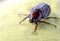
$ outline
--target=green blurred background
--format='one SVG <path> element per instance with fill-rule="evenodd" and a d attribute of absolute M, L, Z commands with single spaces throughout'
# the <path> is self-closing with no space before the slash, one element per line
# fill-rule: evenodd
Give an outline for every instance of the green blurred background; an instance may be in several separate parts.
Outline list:
<path fill-rule="evenodd" d="M 60 0 L 3 0 L 0 4 L 0 41 L 60 41 L 60 20 L 58 19 L 54 19 L 44 20 L 50 23 L 54 24 L 58 27 L 56 28 L 54 28 L 54 26 L 42 23 L 38 23 L 38 28 L 36 33 L 32 34 L 32 33 L 34 30 L 35 24 L 33 24 L 29 23 L 29 19 L 26 20 L 21 24 L 18 23 L 25 17 L 24 14 L 29 14 L 32 8 L 33 7 L 38 4 L 40 3 L 44 3 L 42 2 L 49 4 L 51 7 L 51 11 L 50 16 L 56 17 L 60 18 Z M 19 15 L 22 14 L 24 15 Z"/>

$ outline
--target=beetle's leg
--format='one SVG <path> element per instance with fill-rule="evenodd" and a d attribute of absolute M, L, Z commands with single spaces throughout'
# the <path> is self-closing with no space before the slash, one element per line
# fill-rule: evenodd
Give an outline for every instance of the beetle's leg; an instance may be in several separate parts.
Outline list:
<path fill-rule="evenodd" d="M 21 23 L 29 17 L 29 15 L 27 16 L 21 21 L 18 23 Z"/>
<path fill-rule="evenodd" d="M 60 18 L 54 17 L 48 17 L 45 19 L 60 19 Z"/>
<path fill-rule="evenodd" d="M 33 32 L 33 33 L 36 32 L 38 24 L 37 25 L 37 21 L 35 24 L 36 24 L 35 28 Z"/>
<path fill-rule="evenodd" d="M 52 25 L 56 28 L 56 25 L 43 21 L 40 21 L 40 22 Z"/>

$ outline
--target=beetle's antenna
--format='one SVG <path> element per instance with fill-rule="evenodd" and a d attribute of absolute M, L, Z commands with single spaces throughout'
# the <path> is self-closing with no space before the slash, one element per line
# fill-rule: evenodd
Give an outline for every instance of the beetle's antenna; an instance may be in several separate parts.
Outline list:
<path fill-rule="evenodd" d="M 37 23 L 36 21 L 35 23 L 36 25 L 34 30 L 33 33 L 36 32 L 38 24 Z"/>
<path fill-rule="evenodd" d="M 18 16 L 23 15 L 23 16 L 27 16 L 29 14 L 23 14 L 19 13 Z"/>

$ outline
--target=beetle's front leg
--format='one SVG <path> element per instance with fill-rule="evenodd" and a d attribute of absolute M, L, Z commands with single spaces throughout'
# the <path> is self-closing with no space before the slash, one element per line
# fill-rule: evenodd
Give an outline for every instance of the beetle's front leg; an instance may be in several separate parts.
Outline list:
<path fill-rule="evenodd" d="M 21 23 L 29 17 L 29 15 L 27 16 L 21 21 L 18 23 Z"/>
<path fill-rule="evenodd" d="M 54 17 L 48 17 L 45 19 L 60 19 L 60 18 Z"/>
<path fill-rule="evenodd" d="M 37 21 L 35 24 L 36 24 L 35 28 L 33 32 L 33 33 L 36 32 L 38 24 L 37 25 Z"/>

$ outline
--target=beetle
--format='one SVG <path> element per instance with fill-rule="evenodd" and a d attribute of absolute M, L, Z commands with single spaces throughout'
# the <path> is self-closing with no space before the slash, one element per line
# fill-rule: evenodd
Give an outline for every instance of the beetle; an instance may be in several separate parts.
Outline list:
<path fill-rule="evenodd" d="M 32 8 L 32 9 L 29 15 L 27 15 L 21 22 L 20 20 L 20 24 L 25 20 L 28 18 L 29 18 L 29 22 L 31 23 L 35 23 L 36 25 L 34 30 L 33 33 L 36 32 L 38 24 L 37 22 L 40 22 L 48 24 L 55 26 L 56 29 L 56 25 L 43 21 L 46 19 L 48 19 L 52 18 L 57 19 L 57 17 L 47 17 L 49 16 L 51 11 L 51 7 L 47 4 L 46 3 L 42 3 L 40 4 L 39 4 Z"/>

